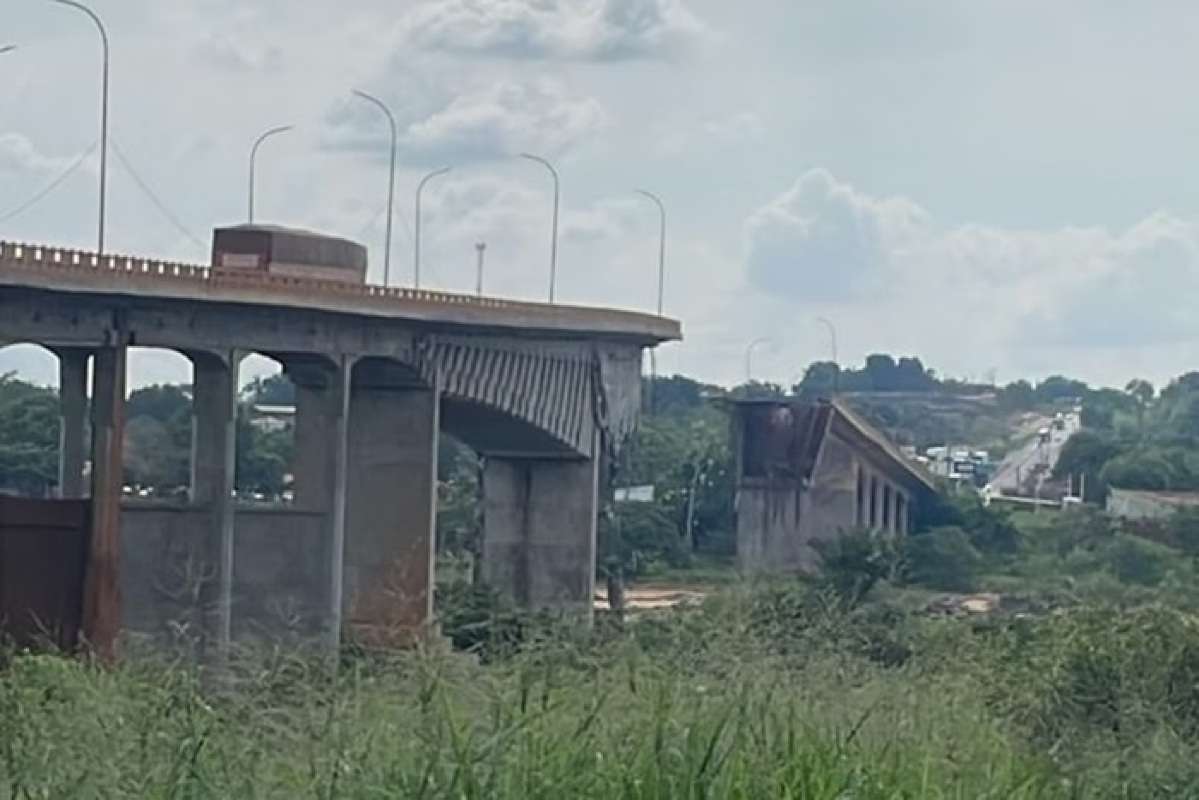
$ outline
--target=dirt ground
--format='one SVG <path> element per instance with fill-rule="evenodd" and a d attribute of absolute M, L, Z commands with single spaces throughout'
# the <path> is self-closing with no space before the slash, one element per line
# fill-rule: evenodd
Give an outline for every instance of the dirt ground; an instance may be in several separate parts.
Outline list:
<path fill-rule="evenodd" d="M 625 605 L 628 610 L 645 609 L 656 609 L 672 607 L 677 605 L 701 602 L 706 595 L 706 590 L 699 588 L 692 588 L 657 586 L 650 584 L 642 584 L 625 588 Z M 594 608 L 604 610 L 609 609 L 606 588 L 601 586 L 596 589 L 594 600 Z"/>

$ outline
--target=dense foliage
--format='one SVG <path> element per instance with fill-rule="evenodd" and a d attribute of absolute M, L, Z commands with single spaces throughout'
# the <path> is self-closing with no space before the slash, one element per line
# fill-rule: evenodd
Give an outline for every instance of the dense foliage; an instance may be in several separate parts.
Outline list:
<path fill-rule="evenodd" d="M 1154 606 L 1093 605 L 1046 615 L 1002 615 L 983 621 L 930 618 L 884 599 L 846 607 L 818 588 L 791 583 L 736 586 L 695 607 L 654 614 L 629 625 L 582 626 L 492 613 L 480 596 L 457 597 L 465 605 L 442 610 L 452 636 L 473 647 L 493 633 L 505 639 L 482 661 L 437 647 L 412 652 L 344 658 L 335 680 L 321 664 L 297 656 L 245 652 L 218 681 L 200 669 L 140 661 L 109 669 L 53 656 L 15 654 L 0 663 L 0 784 L 12 797 L 288 797 L 565 798 L 785 797 L 837 800 L 841 798 L 1118 798 L 1193 797 L 1199 787 L 1199 626 L 1186 614 Z"/>
<path fill-rule="evenodd" d="M 57 482 L 59 427 L 59 410 L 57 392 L 22 381 L 10 373 L 0 375 L 0 488 L 35 496 L 46 495 Z"/>
<path fill-rule="evenodd" d="M 1063 450 L 1055 471 L 1058 477 L 1085 475 L 1088 482 L 1087 499 L 1101 500 L 1109 486 L 1130 489 L 1188 491 L 1199 490 L 1199 373 L 1187 373 L 1174 380 L 1158 394 L 1147 381 L 1132 380 L 1123 392 L 1101 390 L 1089 393 L 1084 404 L 1084 431 L 1072 437 Z"/>

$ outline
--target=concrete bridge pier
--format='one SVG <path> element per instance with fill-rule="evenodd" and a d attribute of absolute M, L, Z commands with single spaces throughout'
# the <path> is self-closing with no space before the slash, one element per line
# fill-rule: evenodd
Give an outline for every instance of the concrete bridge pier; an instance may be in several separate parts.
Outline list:
<path fill-rule="evenodd" d="M 482 573 L 486 583 L 525 607 L 535 609 L 552 607 L 578 610 L 591 617 L 594 586 L 600 457 L 594 456 L 584 460 L 485 457 L 483 476 L 483 514 Z"/>
<path fill-rule="evenodd" d="M 84 577 L 82 634 L 101 659 L 107 661 L 114 658 L 117 639 L 121 625 L 121 604 L 118 566 L 120 557 L 121 531 L 121 501 L 123 481 L 123 445 L 127 352 L 122 331 L 116 331 L 118 342 L 95 350 L 92 383 L 92 425 L 91 516 L 87 563 Z"/>
<path fill-rule="evenodd" d="M 335 654 L 340 646 L 342 621 L 343 583 L 348 478 L 347 474 L 349 409 L 353 358 L 343 354 L 331 358 L 315 357 L 284 358 L 285 372 L 295 385 L 294 474 L 294 503 L 298 509 L 323 513 L 322 538 L 327 582 L 326 607 L 323 626 L 326 650 Z"/>
<path fill-rule="evenodd" d="M 357 362 L 353 373 L 348 432 L 349 473 L 344 570 L 345 582 L 342 607 L 351 637 L 368 646 L 394 646 L 408 643 L 432 622 L 437 492 L 437 442 L 439 427 L 439 392 L 406 366 L 383 358 L 367 358 Z"/>
<path fill-rule="evenodd" d="M 232 636 L 235 529 L 235 504 L 237 377 L 241 355 L 234 350 L 220 353 L 187 353 L 193 364 L 193 425 L 190 492 L 192 504 L 207 510 L 209 536 L 202 540 L 208 544 L 202 560 L 215 568 L 215 581 L 205 581 L 198 587 L 200 609 L 215 611 L 213 619 L 205 620 L 203 644 L 213 641 L 221 658 L 227 655 Z"/>
<path fill-rule="evenodd" d="M 88 449 L 85 439 L 85 426 L 87 406 L 87 373 L 88 361 L 92 353 L 91 349 L 72 347 L 54 348 L 59 362 L 60 410 L 59 474 L 58 487 L 59 497 L 63 499 L 77 499 L 85 496 L 84 466 Z"/>

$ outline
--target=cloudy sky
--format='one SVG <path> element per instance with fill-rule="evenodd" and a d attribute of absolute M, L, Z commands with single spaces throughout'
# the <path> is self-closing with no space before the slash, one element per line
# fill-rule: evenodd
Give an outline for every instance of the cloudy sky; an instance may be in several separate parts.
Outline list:
<path fill-rule="evenodd" d="M 560 167 L 563 205 L 558 294 L 562 301 L 650 310 L 655 306 L 657 213 L 636 187 L 660 193 L 670 211 L 666 310 L 683 321 L 687 342 L 663 350 L 658 367 L 728 384 L 744 378 L 746 345 L 755 338 L 754 377 L 783 382 L 830 349 L 818 316 L 835 321 L 843 362 L 877 351 L 918 354 L 945 374 L 1007 380 L 1065 372 L 1108 384 L 1143 375 L 1157 381 L 1199 365 L 1199 105 L 1188 90 L 1199 69 L 1199 4 L 1175 0 L 1104 4 L 1093 0 L 743 0 L 91 0 L 112 40 L 112 137 L 109 248 L 204 262 L 211 227 L 244 219 L 247 150 L 258 132 L 278 124 L 298 127 L 264 146 L 259 161 L 258 217 L 357 238 L 371 247 L 372 272 L 381 278 L 387 144 L 385 119 L 349 90 L 371 90 L 394 108 L 400 131 L 393 279 L 411 281 L 412 191 L 424 171 L 454 165 L 425 195 L 425 283 L 450 290 L 473 290 L 475 241 L 487 242 L 487 291 L 540 300 L 547 290 L 551 183 L 545 170 L 514 155 L 539 152 Z M 83 14 L 41 0 L 5 0 L 0 7 L 0 43 L 19 47 L 0 57 L 0 238 L 83 246 L 93 242 L 99 49 L 96 33 Z M 180 365 L 169 356 L 138 354 L 135 381 L 175 378 Z M 9 348 L 0 363 L 44 378 L 45 358 Z M 11 215 L 83 156 L 83 162 L 38 203 Z"/>

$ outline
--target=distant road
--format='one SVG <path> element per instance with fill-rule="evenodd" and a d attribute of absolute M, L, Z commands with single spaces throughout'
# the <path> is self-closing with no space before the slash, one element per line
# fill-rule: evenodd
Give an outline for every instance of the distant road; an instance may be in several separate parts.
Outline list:
<path fill-rule="evenodd" d="M 1022 426 L 1022 433 L 1031 437 L 1027 443 L 1009 453 L 1000 464 L 990 482 L 992 489 L 999 494 L 1022 494 L 1022 487 L 1040 464 L 1044 464 L 1047 471 L 1051 471 L 1060 456 L 1061 450 L 1066 441 L 1081 426 L 1078 416 L 1072 412 L 1065 415 L 1065 430 L 1057 430 L 1053 428 L 1051 417 L 1037 417 Z M 1040 443 L 1037 431 L 1042 428 L 1050 428 L 1049 442 Z"/>

